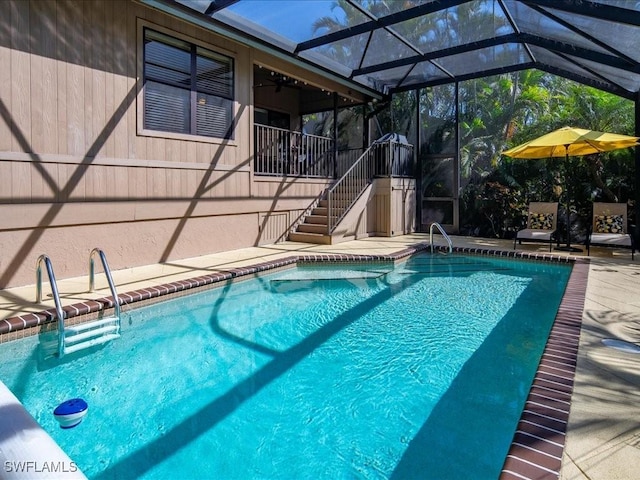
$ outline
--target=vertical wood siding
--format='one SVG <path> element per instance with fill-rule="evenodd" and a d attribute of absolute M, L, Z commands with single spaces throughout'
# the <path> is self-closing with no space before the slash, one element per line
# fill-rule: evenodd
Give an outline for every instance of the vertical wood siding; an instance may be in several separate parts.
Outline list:
<path fill-rule="evenodd" d="M 259 239 L 258 244 L 261 245 L 276 243 L 287 239 L 282 235 L 285 235 L 291 225 L 293 213 L 288 212 L 264 212 L 259 215 Z"/>
<path fill-rule="evenodd" d="M 65 263 L 64 272 L 70 275 L 86 274 L 86 259 L 69 248 L 89 251 L 98 244 L 111 246 L 110 264 L 114 269 L 187 255 L 196 255 L 268 242 L 283 235 L 294 212 L 303 211 L 326 184 L 292 181 L 254 182 L 252 171 L 252 53 L 248 48 L 129 0 L 4 0 L 0 2 L 0 200 L 0 288 L 33 282 L 33 262 L 43 251 Z M 146 135 L 138 126 L 142 47 L 140 39 L 143 24 L 234 57 L 236 83 L 235 96 L 236 127 L 233 141 L 204 141 L 162 134 Z M 259 212 L 268 212 L 281 198 L 289 203 L 266 221 L 264 231 L 259 232 Z M 128 249 L 119 248 L 119 242 L 132 231 L 146 233 L 138 240 L 127 238 Z M 89 231 L 110 232 L 108 238 L 93 238 Z M 186 238 L 189 231 L 210 232 L 197 238 Z"/>

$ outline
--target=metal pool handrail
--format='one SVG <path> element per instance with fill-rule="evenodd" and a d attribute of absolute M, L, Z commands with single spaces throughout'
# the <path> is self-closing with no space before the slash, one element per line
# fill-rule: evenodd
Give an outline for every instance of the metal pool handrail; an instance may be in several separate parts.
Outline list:
<path fill-rule="evenodd" d="M 93 293 L 95 289 L 94 272 L 95 274 L 94 258 L 94 254 L 98 254 L 101 260 L 106 278 L 112 295 L 114 306 L 114 312 L 115 316 L 119 321 L 120 317 L 120 302 L 111 273 L 105 254 L 100 248 L 96 247 L 90 252 L 89 269 L 89 291 Z"/>
<path fill-rule="evenodd" d="M 49 258 L 46 254 L 43 254 L 38 257 L 36 265 L 36 303 L 41 303 L 42 299 L 42 263 L 44 262 L 48 275 L 55 304 L 57 318 L 58 336 L 58 353 L 61 357 L 64 353 L 64 346 L 65 314 L 62 308 L 59 295 L 56 281 L 51 262 Z"/>
<path fill-rule="evenodd" d="M 429 238 L 431 253 L 435 252 L 434 251 L 433 238 L 433 230 L 435 226 L 440 232 L 447 242 L 448 246 L 449 253 L 452 253 L 452 241 L 443 228 L 439 223 L 433 222 L 430 227 L 430 234 Z"/>

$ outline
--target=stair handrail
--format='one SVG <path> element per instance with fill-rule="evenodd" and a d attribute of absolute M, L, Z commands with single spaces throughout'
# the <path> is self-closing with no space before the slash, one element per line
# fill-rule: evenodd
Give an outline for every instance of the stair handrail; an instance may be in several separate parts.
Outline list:
<path fill-rule="evenodd" d="M 41 303 L 42 299 L 42 263 L 44 262 L 47 272 L 55 305 L 57 318 L 58 340 L 58 354 L 61 358 L 64 354 L 64 341 L 65 319 L 65 313 L 62 308 L 56 281 L 51 261 L 49 257 L 45 254 L 43 254 L 38 257 L 36 264 L 36 303 Z"/>
<path fill-rule="evenodd" d="M 438 222 L 432 222 L 430 228 L 430 233 L 429 238 L 431 253 L 435 252 L 434 251 L 433 238 L 433 230 L 435 226 L 438 229 L 447 242 L 448 246 L 449 253 L 452 253 L 452 241 L 443 228 Z"/>
<path fill-rule="evenodd" d="M 93 293 L 95 290 L 95 275 L 94 254 L 98 254 L 102 263 L 104 272 L 110 289 L 113 300 L 115 316 L 119 319 L 120 317 L 120 302 L 106 257 L 102 249 L 96 247 L 90 252 L 89 267 L 89 292 Z"/>
<path fill-rule="evenodd" d="M 377 144 L 373 143 L 363 153 L 352 165 L 327 191 L 327 232 L 330 236 L 341 221 L 358 198 L 364 189 L 371 181 L 373 177 L 373 170 L 372 165 L 374 156 L 370 154 L 372 150 Z M 361 188 L 353 190 L 357 192 L 349 201 L 347 206 L 337 207 L 334 200 L 334 195 L 338 189 L 344 187 L 351 179 L 351 177 L 356 177 L 347 186 L 358 186 Z M 363 166 L 365 158 L 370 161 Z M 357 175 L 359 173 L 364 175 Z"/>
<path fill-rule="evenodd" d="M 395 162 L 405 155 L 395 155 L 394 145 L 401 147 L 399 153 L 404 148 L 414 148 L 408 144 L 402 144 L 391 139 L 387 141 L 374 141 L 351 166 L 327 191 L 328 216 L 327 221 L 327 232 L 330 236 L 376 175 L 385 176 L 394 176 L 397 172 L 403 175 L 407 172 L 400 172 L 396 167 Z M 340 206 L 336 206 L 335 195 L 340 191 L 346 194 L 347 201 L 343 198 Z"/>

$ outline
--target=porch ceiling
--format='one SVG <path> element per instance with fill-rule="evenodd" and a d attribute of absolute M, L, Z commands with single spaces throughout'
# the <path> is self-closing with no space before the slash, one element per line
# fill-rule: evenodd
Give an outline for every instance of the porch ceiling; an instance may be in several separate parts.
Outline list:
<path fill-rule="evenodd" d="M 306 66 L 373 95 L 386 95 L 396 92 L 530 68 L 537 68 L 631 99 L 637 99 L 640 85 L 640 0 L 294 0 L 140 0 L 145 3 L 200 25 Z"/>

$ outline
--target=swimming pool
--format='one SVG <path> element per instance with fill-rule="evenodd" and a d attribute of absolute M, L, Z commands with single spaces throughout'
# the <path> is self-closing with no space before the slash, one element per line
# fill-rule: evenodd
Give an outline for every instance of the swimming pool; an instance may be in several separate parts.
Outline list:
<path fill-rule="evenodd" d="M 0 359 L 4 366 L 0 377 L 90 478 L 174 478 L 178 477 L 259 478 L 459 478 L 474 472 L 474 478 L 497 478 L 509 445 L 571 268 L 567 266 L 476 257 L 419 255 L 393 269 L 388 265 L 351 265 L 345 268 L 305 267 L 273 274 L 126 313 L 122 338 L 88 354 L 65 357 L 63 361 L 43 359 L 35 337 L 0 346 Z M 59 402 L 78 395 L 89 402 L 89 413 L 81 425 L 71 430 L 59 430 L 50 412 Z"/>

